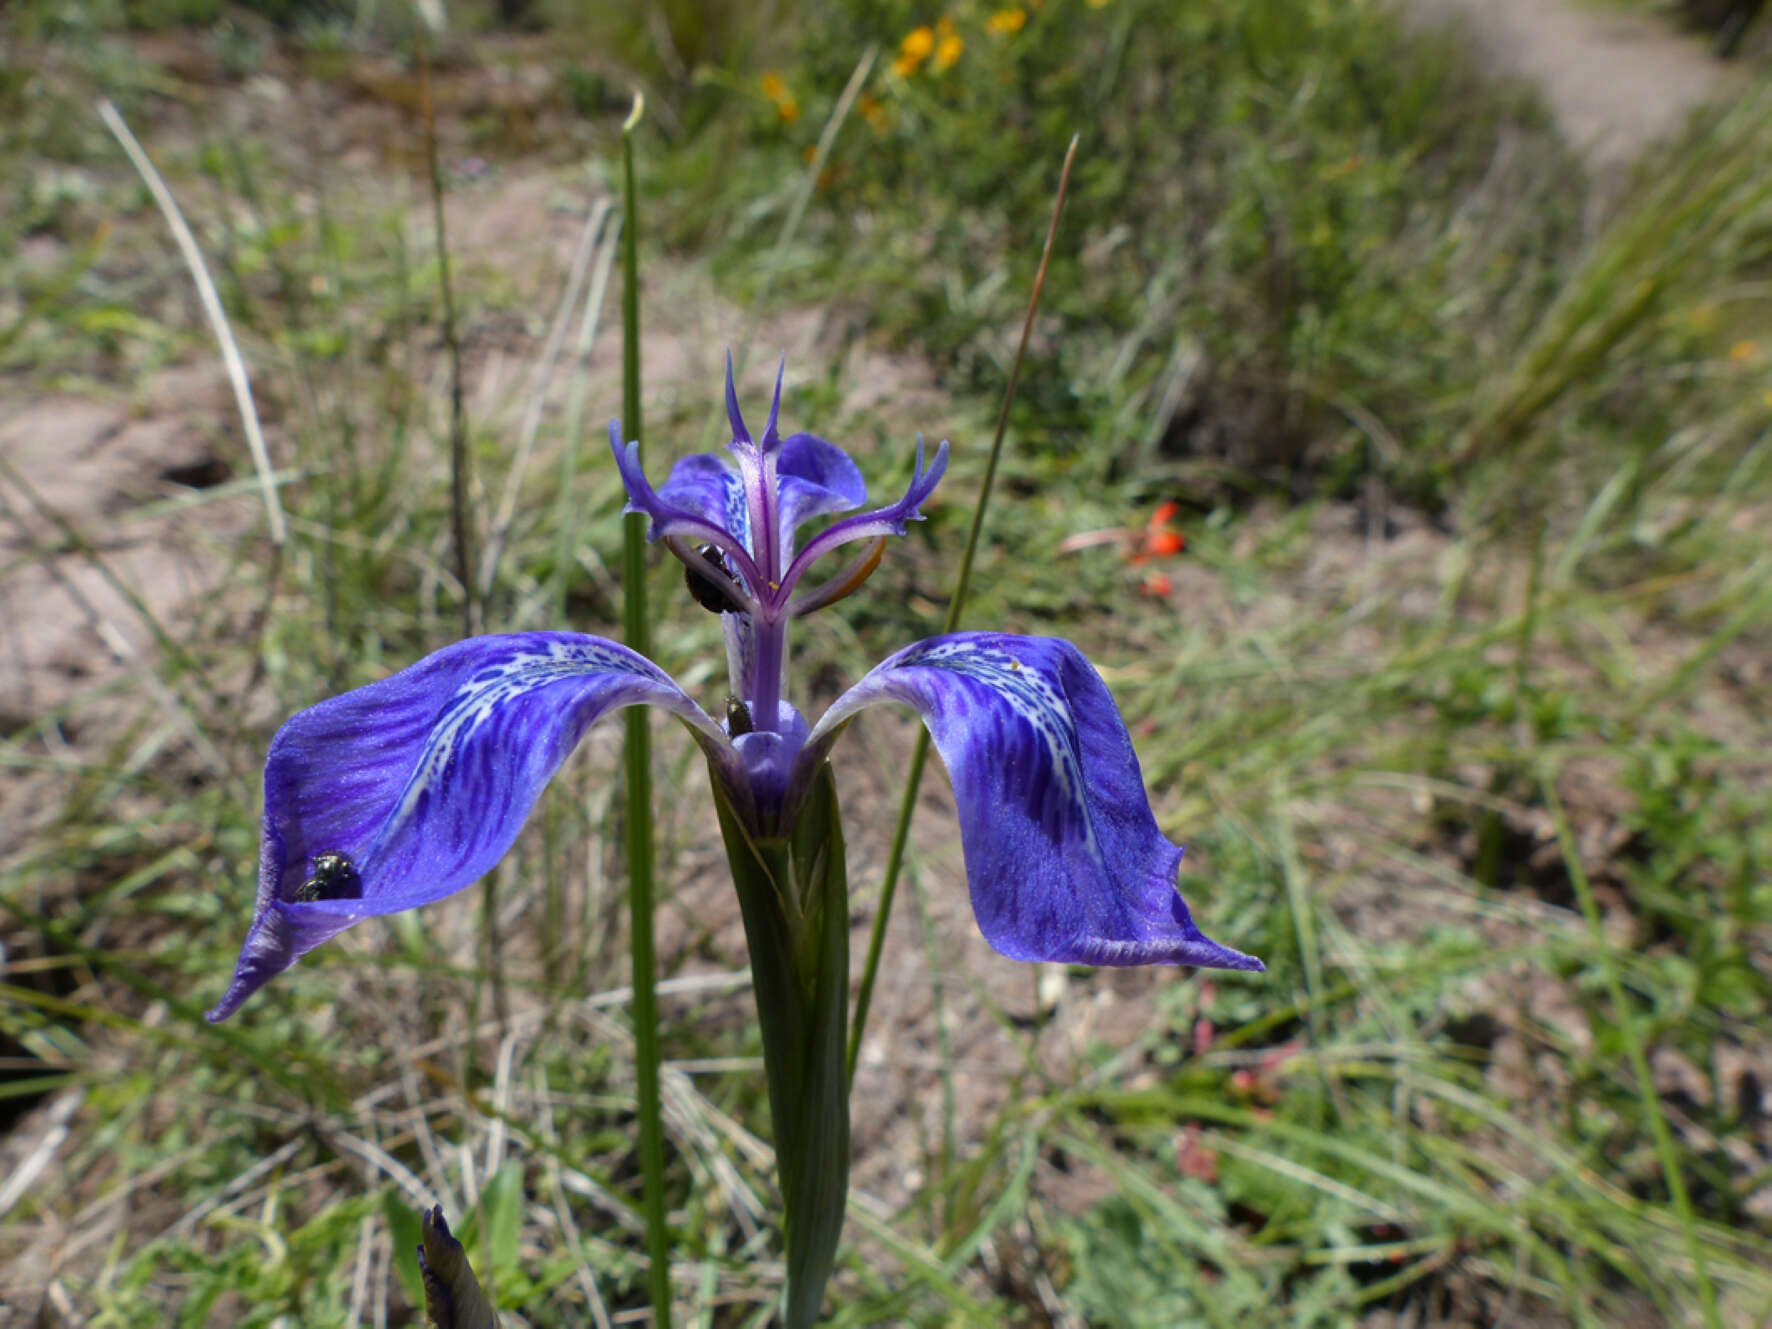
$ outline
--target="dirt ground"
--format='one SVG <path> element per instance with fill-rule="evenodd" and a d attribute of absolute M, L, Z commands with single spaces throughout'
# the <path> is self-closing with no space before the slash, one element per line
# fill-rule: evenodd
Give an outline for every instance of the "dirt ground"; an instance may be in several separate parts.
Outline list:
<path fill-rule="evenodd" d="M 1616 172 L 1629 166 L 1649 143 L 1671 136 L 1695 108 L 1739 85 L 1741 70 L 1713 56 L 1701 36 L 1678 33 L 1652 15 L 1567 0 L 1408 0 L 1404 7 L 1417 24 L 1456 26 L 1493 69 L 1534 83 L 1565 135 L 1597 173 Z"/>

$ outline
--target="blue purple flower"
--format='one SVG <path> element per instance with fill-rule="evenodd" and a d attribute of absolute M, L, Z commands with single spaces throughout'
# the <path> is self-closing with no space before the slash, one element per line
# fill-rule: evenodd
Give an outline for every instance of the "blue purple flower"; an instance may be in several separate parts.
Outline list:
<path fill-rule="evenodd" d="M 697 600 L 722 614 L 732 701 L 717 722 L 655 664 L 610 640 L 562 631 L 491 635 L 462 640 L 389 677 L 292 716 L 270 744 L 257 905 L 231 986 L 208 1018 L 220 1021 L 302 955 L 364 918 L 439 900 L 474 882 L 506 854 L 546 784 L 590 726 L 613 709 L 654 704 L 679 718 L 705 752 L 726 801 L 760 842 L 784 837 L 838 734 L 860 708 L 899 701 L 921 715 L 951 775 L 974 911 L 986 940 L 1008 957 L 1098 965 L 1183 964 L 1260 971 L 1261 961 L 1212 941 L 1196 928 L 1174 881 L 1182 851 L 1157 829 L 1128 732 L 1105 685 L 1081 652 L 1064 640 L 985 632 L 961 632 L 920 641 L 881 661 L 810 726 L 787 699 L 788 629 L 794 620 L 851 594 L 878 565 L 888 536 L 903 534 L 944 474 L 946 442 L 925 466 L 921 443 L 911 483 L 898 501 L 866 512 L 862 474 L 842 449 L 812 434 L 779 435 L 780 377 L 763 434 L 754 442 L 740 414 L 729 365 L 726 386 L 732 458 L 687 457 L 655 491 L 615 422 L 610 437 L 630 505 L 683 563 Z M 827 576 L 813 575 L 828 555 L 848 546 L 851 556 Z M 809 537 L 802 534 L 813 518 L 832 519 Z"/>

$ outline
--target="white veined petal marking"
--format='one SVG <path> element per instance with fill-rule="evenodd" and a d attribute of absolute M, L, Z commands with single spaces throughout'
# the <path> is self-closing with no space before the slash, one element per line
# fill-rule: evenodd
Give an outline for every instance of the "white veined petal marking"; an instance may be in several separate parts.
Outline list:
<path fill-rule="evenodd" d="M 1091 855 L 1100 856 L 1095 831 L 1084 792 L 1086 788 L 1069 703 L 1049 679 L 1005 651 L 968 642 L 948 642 L 926 647 L 899 665 L 940 668 L 979 680 L 1001 698 L 1030 729 L 1046 749 L 1058 797 L 1080 823 Z"/>
<path fill-rule="evenodd" d="M 649 662 L 589 641 L 580 643 L 548 642 L 543 649 L 518 650 L 502 661 L 482 666 L 459 687 L 434 725 L 393 812 L 377 837 L 376 847 L 387 844 L 410 818 L 427 793 L 447 777 L 461 747 L 508 702 L 560 680 L 599 672 L 646 676 L 668 684 L 670 678 Z"/>
<path fill-rule="evenodd" d="M 742 547 L 755 558 L 756 554 L 752 544 L 749 521 L 749 507 L 742 477 L 728 470 L 729 482 L 725 487 L 727 530 L 736 537 Z"/>

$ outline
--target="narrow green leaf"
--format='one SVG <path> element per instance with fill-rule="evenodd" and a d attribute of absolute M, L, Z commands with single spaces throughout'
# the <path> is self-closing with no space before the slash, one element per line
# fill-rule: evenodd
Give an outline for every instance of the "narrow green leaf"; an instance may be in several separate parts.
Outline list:
<path fill-rule="evenodd" d="M 423 1303 L 424 1281 L 417 1253 L 422 1239 L 422 1227 L 419 1216 L 412 1210 L 404 1193 L 398 1187 L 390 1186 L 383 1190 L 383 1212 L 389 1227 L 393 1250 L 393 1268 L 408 1302 L 415 1306 Z"/>
<path fill-rule="evenodd" d="M 516 1270 L 522 1221 L 523 1169 L 518 1159 L 505 1162 L 487 1181 L 481 1191 L 478 1202 L 464 1217 L 457 1234 L 463 1246 L 485 1258 L 490 1257 L 494 1287 L 500 1275 Z"/>

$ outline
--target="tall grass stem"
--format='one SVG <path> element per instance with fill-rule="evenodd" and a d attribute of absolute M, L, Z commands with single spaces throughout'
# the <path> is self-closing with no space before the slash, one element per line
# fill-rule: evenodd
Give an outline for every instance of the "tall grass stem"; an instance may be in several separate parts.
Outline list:
<path fill-rule="evenodd" d="M 646 707 L 630 707 L 626 714 L 626 804 L 625 833 L 629 890 L 636 1089 L 643 1206 L 649 1261 L 649 1286 L 655 1326 L 668 1329 L 672 1312 L 660 1075 L 660 1051 L 654 930 L 654 869 L 650 737 Z M 623 437 L 639 445 L 642 438 L 637 235 L 638 231 L 633 135 L 644 113 L 644 97 L 636 92 L 632 110 L 621 131 L 624 197 L 623 246 Z M 644 558 L 646 517 L 628 512 L 623 521 L 624 632 L 627 644 L 642 656 L 650 653 Z"/>
<path fill-rule="evenodd" d="M 451 526 L 455 573 L 461 586 L 463 636 L 476 635 L 480 625 L 475 579 L 470 504 L 471 478 L 461 352 L 449 263 L 443 183 L 430 78 L 429 46 L 423 22 L 413 25 L 418 59 L 421 118 L 436 239 L 439 290 L 443 308 L 443 334 L 449 369 L 451 414 L 450 429 Z"/>

